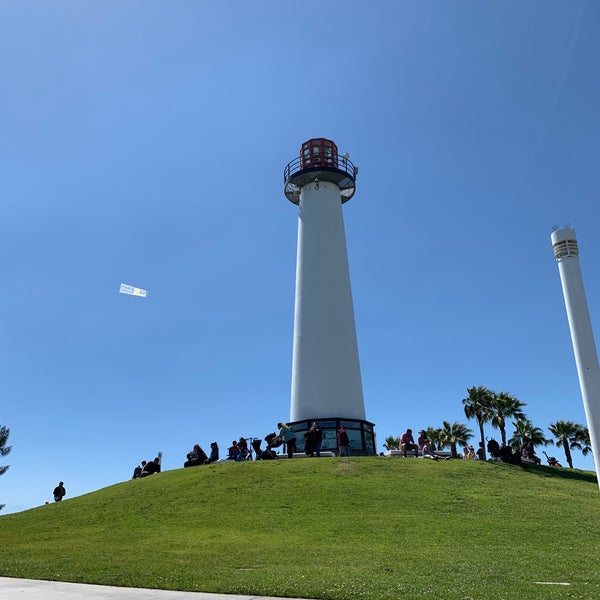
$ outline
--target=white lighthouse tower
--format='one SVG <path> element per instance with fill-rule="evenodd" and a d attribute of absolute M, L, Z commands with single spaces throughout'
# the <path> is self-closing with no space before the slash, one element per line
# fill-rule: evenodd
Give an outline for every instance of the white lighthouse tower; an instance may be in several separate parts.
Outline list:
<path fill-rule="evenodd" d="M 579 251 L 575 231 L 571 228 L 564 228 L 552 232 L 551 237 L 555 257 L 558 265 L 578 374 L 597 476 L 600 485 L 600 369 L 579 261 Z"/>
<path fill-rule="evenodd" d="M 334 141 L 316 137 L 302 144 L 299 156 L 286 166 L 284 176 L 286 198 L 299 207 L 296 285 L 290 418 L 293 430 L 300 434 L 317 421 L 323 430 L 323 450 L 336 447 L 335 433 L 341 425 L 349 434 L 352 452 L 356 454 L 375 454 L 373 424 L 366 421 L 342 210 L 342 205 L 354 195 L 357 169 L 346 156 L 340 157 Z M 297 445 L 302 448 L 302 436 L 298 435 Z"/>

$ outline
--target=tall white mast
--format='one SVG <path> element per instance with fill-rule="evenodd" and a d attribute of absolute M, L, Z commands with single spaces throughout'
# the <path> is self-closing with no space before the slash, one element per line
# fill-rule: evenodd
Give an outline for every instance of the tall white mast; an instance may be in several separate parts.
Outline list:
<path fill-rule="evenodd" d="M 575 231 L 571 228 L 564 228 L 552 232 L 551 237 L 555 257 L 558 265 L 578 374 L 597 476 L 600 486 L 600 448 L 599 444 L 600 426 L 600 370 L 579 260 L 579 251 Z"/>

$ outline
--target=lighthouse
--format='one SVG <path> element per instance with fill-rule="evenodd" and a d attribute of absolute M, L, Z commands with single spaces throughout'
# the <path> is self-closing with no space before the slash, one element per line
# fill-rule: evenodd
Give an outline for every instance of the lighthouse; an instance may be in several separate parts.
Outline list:
<path fill-rule="evenodd" d="M 579 261 L 579 250 L 575 231 L 571 227 L 552 231 L 551 237 L 554 253 L 558 265 L 578 374 L 579 381 L 590 438 L 591 447 L 594 459 L 597 477 L 600 485 L 600 369 Z"/>
<path fill-rule="evenodd" d="M 305 431 L 316 421 L 323 431 L 323 451 L 336 449 L 336 431 L 343 426 L 350 438 L 352 454 L 375 454 L 374 425 L 366 420 L 343 218 L 342 205 L 353 197 L 358 169 L 351 162 L 347 154 L 339 156 L 336 143 L 324 138 L 313 138 L 302 144 L 299 155 L 284 168 L 284 191 L 287 198 L 298 207 L 298 230 L 293 344 L 290 423 L 297 436 L 297 448 L 302 451 Z"/>

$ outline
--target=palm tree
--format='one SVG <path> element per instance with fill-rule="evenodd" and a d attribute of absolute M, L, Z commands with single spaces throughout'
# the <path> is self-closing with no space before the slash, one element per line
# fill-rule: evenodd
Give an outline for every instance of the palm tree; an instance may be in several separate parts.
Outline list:
<path fill-rule="evenodd" d="M 439 428 L 428 427 L 425 431 L 426 434 L 431 443 L 432 450 L 442 450 L 443 446 L 442 439 L 443 436 L 442 433 L 443 429 Z"/>
<path fill-rule="evenodd" d="M 530 441 L 534 449 L 536 446 L 552 444 L 552 441 L 546 438 L 545 437 L 542 429 L 534 426 L 530 420 L 526 419 L 523 419 L 512 422 L 515 429 L 513 435 L 509 440 L 509 444 L 515 452 L 519 451 L 523 443 L 526 439 Z"/>
<path fill-rule="evenodd" d="M 440 431 L 440 440 L 443 448 L 444 447 L 450 446 L 451 454 L 453 458 L 458 458 L 457 448 L 457 444 L 466 445 L 468 441 L 472 436 L 472 430 L 465 425 L 455 421 L 452 425 L 448 421 L 443 421 L 443 426 Z"/>
<path fill-rule="evenodd" d="M 5 446 L 9 436 L 10 431 L 11 430 L 4 426 L 0 426 L 0 456 L 5 456 L 9 454 L 11 450 L 11 446 Z M 8 470 L 9 466 L 0 466 L 0 475 L 4 474 Z M 0 504 L 0 511 L 6 505 Z"/>
<path fill-rule="evenodd" d="M 468 396 L 462 400 L 466 417 L 469 419 L 475 418 L 478 424 L 480 435 L 480 439 L 484 454 L 483 460 L 486 460 L 485 448 L 484 424 L 492 419 L 491 404 L 494 393 L 483 386 L 475 387 L 467 388 Z"/>
<path fill-rule="evenodd" d="M 399 448 L 399 437 L 389 436 L 385 438 L 385 441 L 383 445 L 386 450 L 398 450 Z"/>
<path fill-rule="evenodd" d="M 502 392 L 498 393 L 492 392 L 492 399 L 490 404 L 490 408 L 492 415 L 491 422 L 492 426 L 500 430 L 502 444 L 506 445 L 506 419 L 511 417 L 517 420 L 522 420 L 526 419 L 525 413 L 521 410 L 526 404 L 520 401 L 514 396 L 506 392 Z"/>
<path fill-rule="evenodd" d="M 591 450 L 589 435 L 589 430 L 582 425 L 569 421 L 560 420 L 550 424 L 549 430 L 556 439 L 556 446 L 564 449 L 566 460 L 570 468 L 573 468 L 571 449 L 580 449 L 585 457 Z"/>

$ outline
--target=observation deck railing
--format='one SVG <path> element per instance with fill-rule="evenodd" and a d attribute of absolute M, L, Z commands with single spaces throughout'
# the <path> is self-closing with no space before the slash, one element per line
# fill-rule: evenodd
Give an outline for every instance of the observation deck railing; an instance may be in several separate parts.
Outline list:
<path fill-rule="evenodd" d="M 355 194 L 355 180 L 359 169 L 348 158 L 336 156 L 313 156 L 307 157 L 298 157 L 291 161 L 284 169 L 284 192 L 288 200 L 295 204 L 299 204 L 302 187 L 317 180 L 322 181 L 329 181 L 336 184 L 340 190 L 342 203 L 346 202 Z"/>
<path fill-rule="evenodd" d="M 351 162 L 349 158 L 340 157 L 339 155 L 329 156 L 312 156 L 306 158 L 301 156 L 294 159 L 285 167 L 284 174 L 284 182 L 286 182 L 295 175 L 303 171 L 322 170 L 333 169 L 341 171 L 349 177 L 355 179 L 359 169 Z"/>

